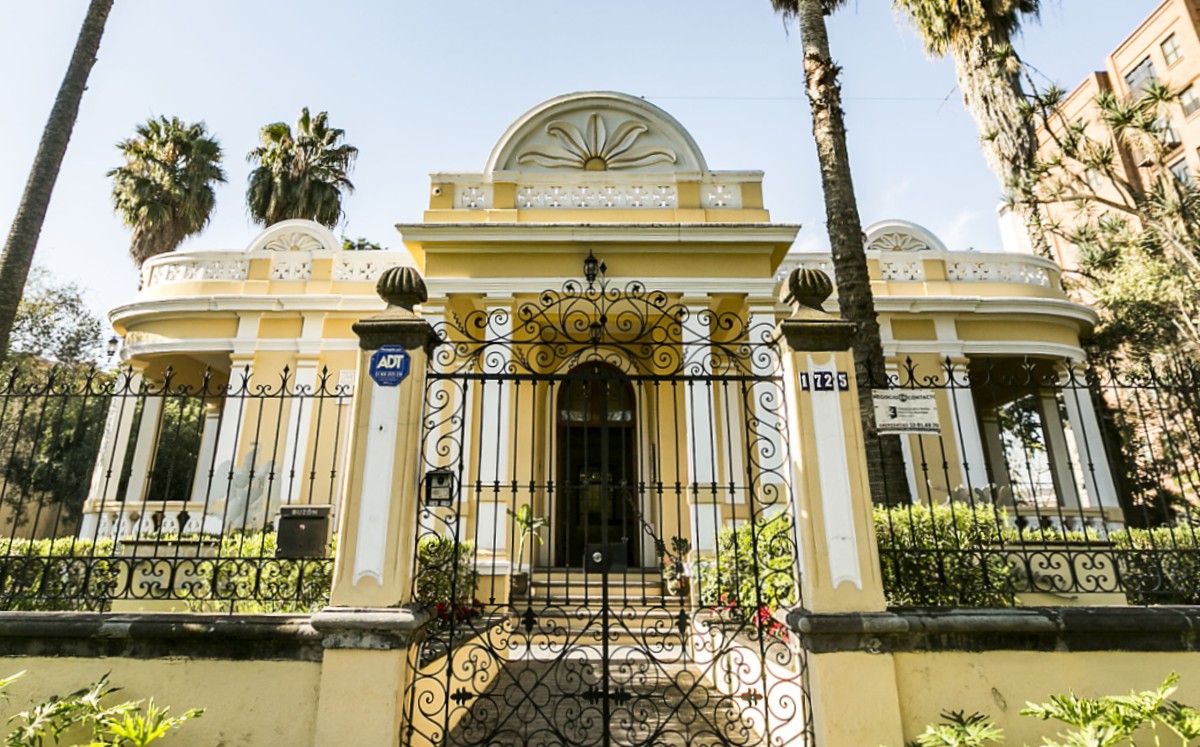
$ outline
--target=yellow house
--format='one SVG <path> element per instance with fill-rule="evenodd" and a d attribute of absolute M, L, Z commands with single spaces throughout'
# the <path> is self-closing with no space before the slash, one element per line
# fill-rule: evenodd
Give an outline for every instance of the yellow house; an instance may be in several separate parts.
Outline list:
<path fill-rule="evenodd" d="M 1097 315 L 1066 297 L 1056 264 L 1023 252 L 957 251 L 910 221 L 877 221 L 863 235 L 889 379 L 876 383 L 853 369 L 850 324 L 839 318 L 830 256 L 792 250 L 800 227 L 770 221 L 759 172 L 713 172 L 685 128 L 657 106 L 616 92 L 580 92 L 538 104 L 504 132 L 479 174 L 433 174 L 425 220 L 400 226 L 402 251 L 349 251 L 316 222 L 278 222 L 238 251 L 177 252 L 146 261 L 137 298 L 111 313 L 127 368 L 105 392 L 109 413 L 79 519 L 55 507 L 73 554 L 6 571 L 14 598 L 67 597 L 119 615 L 38 619 L 38 625 L 97 628 L 49 655 L 40 640 L 16 652 L 65 682 L 77 651 L 113 651 L 139 693 L 185 668 L 201 675 L 215 715 L 199 723 L 197 744 L 235 731 L 247 742 L 437 745 L 900 745 L 947 708 L 1045 697 L 1034 688 L 1086 673 L 1109 690 L 1193 645 L 1171 616 L 1144 610 L 887 610 L 890 595 L 924 587 L 941 606 L 967 604 L 953 594 L 981 592 L 985 604 L 1012 604 L 1016 593 L 1049 592 L 1052 604 L 1084 603 L 1083 592 L 1104 592 L 1120 605 L 1132 575 L 1117 580 L 1115 567 L 1160 579 L 1115 547 L 1141 486 L 1125 484 L 1084 346 Z M 883 523 L 904 517 L 933 528 L 935 547 L 886 543 Z M 869 465 L 866 443 L 896 437 L 903 465 Z M 134 615 L 163 607 L 302 615 Z M 29 636 L 29 624 L 0 612 L 0 644 Z M 1144 653 L 1122 653 L 1120 632 L 1149 626 Z M 181 665 L 161 661 L 163 642 L 188 647 Z M 874 427 L 859 417 L 859 390 L 870 390 Z M 942 542 L 941 531 L 972 533 L 975 542 Z M 1040 723 L 1011 733 L 1030 740 L 1045 733 Z M 872 507 L 872 476 L 887 489 Z M 1100 677 L 1093 662 L 1117 662 Z"/>
<path fill-rule="evenodd" d="M 746 475 L 744 419 L 732 381 L 711 385 L 703 398 L 683 382 L 668 396 L 655 376 L 681 375 L 691 362 L 687 338 L 719 339 L 723 323 L 766 329 L 788 314 L 779 289 L 789 270 L 800 266 L 833 273 L 829 255 L 789 253 L 799 226 L 772 223 L 763 202 L 761 171 L 711 171 L 689 133 L 668 114 L 640 99 L 610 92 L 559 96 L 532 109 L 503 134 L 480 174 L 434 174 L 424 222 L 399 226 L 405 251 L 345 252 L 328 230 L 306 221 L 273 225 L 242 251 L 175 253 L 147 261 L 138 298 L 110 315 L 124 342 L 124 360 L 144 380 L 210 389 L 199 438 L 199 462 L 235 476 L 215 487 L 196 469 L 187 506 L 170 505 L 166 515 L 186 510 L 192 529 L 224 523 L 269 524 L 279 503 L 338 503 L 341 446 L 358 345 L 350 325 L 382 307 L 373 287 L 384 268 L 412 264 L 424 277 L 431 296 L 421 309 L 448 341 L 479 344 L 458 360 L 451 345 L 434 357 L 449 369 L 513 374 L 511 385 L 472 385 L 453 435 L 436 423 L 430 441 L 454 442 L 454 458 L 428 458 L 429 467 L 454 469 L 483 548 L 509 553 L 510 483 L 561 485 L 595 473 L 588 428 L 599 414 L 578 411 L 589 393 L 555 381 L 527 382 L 519 377 L 561 376 L 585 364 L 624 381 L 611 406 L 623 413 L 611 479 L 641 486 L 638 499 L 608 507 L 631 567 L 657 568 L 653 539 L 706 535 L 740 519 L 737 477 Z M 1024 253 L 950 251 L 933 234 L 909 222 L 883 221 L 867 229 L 868 258 L 889 366 L 906 383 L 927 375 L 956 377 L 1018 365 L 1079 366 L 1086 359 L 1080 340 L 1096 322 L 1093 312 L 1066 299 L 1055 264 Z M 1048 460 L 1030 477 L 1027 463 L 1014 468 L 1000 427 L 1006 396 L 964 385 L 937 391 L 942 438 L 904 437 L 910 496 L 940 501 L 959 488 L 1008 487 L 1028 502 L 1088 509 L 1065 517 L 1075 527 L 1117 502 L 1105 459 L 1086 471 L 1079 455 L 1101 441 L 1092 411 L 1067 397 L 1064 419 L 1053 401 L 1033 404 Z M 132 459 L 125 452 L 132 416 L 117 417 L 126 432 L 106 441 L 81 534 L 138 520 L 120 513 L 144 497 L 156 433 L 170 427 L 143 416 Z M 639 358 L 553 345 L 579 342 L 572 329 L 554 329 L 563 338 L 528 348 L 523 323 L 574 324 L 606 312 L 612 332 L 631 344 L 639 333 L 666 335 Z M 538 494 L 532 510 L 555 521 L 534 563 L 562 568 L 579 562 L 581 512 L 557 504 L 588 499 Z M 223 397 L 219 390 L 250 375 L 252 384 L 312 393 L 306 406 Z M 224 496 L 252 470 L 262 483 L 230 511 Z M 676 496 L 650 507 L 646 485 L 676 485 Z M 921 451 L 944 450 L 946 469 L 922 469 Z M 121 496 L 109 465 L 127 461 L 132 475 Z M 583 264 L 589 256 L 603 261 L 604 272 L 588 283 Z M 560 286 L 569 280 L 580 297 L 572 310 Z M 750 363 L 733 357 L 719 364 L 751 372 Z M 601 308 L 629 286 L 638 289 L 629 299 Z M 664 360 L 654 360 L 669 345 L 681 346 Z M 688 321 L 655 318 L 684 312 Z M 326 476 L 320 480 L 298 476 L 305 470 Z M 561 294 L 543 305 L 544 290 Z M 262 424 L 278 422 L 267 439 Z M 547 318 L 523 319 L 521 309 Z M 702 363 L 696 373 L 720 371 Z"/>

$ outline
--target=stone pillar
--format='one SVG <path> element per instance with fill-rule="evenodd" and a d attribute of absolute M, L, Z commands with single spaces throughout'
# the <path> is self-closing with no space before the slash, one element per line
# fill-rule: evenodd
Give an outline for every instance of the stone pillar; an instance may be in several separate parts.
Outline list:
<path fill-rule="evenodd" d="M 1086 488 L 1088 506 L 1105 509 L 1105 518 L 1117 518 L 1120 514 L 1120 506 L 1095 408 L 1092 401 L 1086 374 L 1081 368 L 1072 366 L 1062 382 L 1064 402 Z"/>
<path fill-rule="evenodd" d="M 316 401 L 313 397 L 317 383 L 317 359 L 307 356 L 297 361 L 292 383 L 292 396 L 284 400 L 290 400 L 288 419 L 284 436 L 285 443 L 283 460 L 278 470 L 282 483 L 282 502 L 288 504 L 300 502 L 305 476 L 310 469 L 309 458 L 309 436 L 312 413 Z"/>
<path fill-rule="evenodd" d="M 384 312 L 353 325 L 362 349 L 359 360 L 350 449 L 338 522 L 339 545 L 333 573 L 331 607 L 314 617 L 313 626 L 327 634 L 314 744 L 396 745 L 399 739 L 410 666 L 409 647 L 429 617 L 403 605 L 411 599 L 415 565 L 416 528 L 422 483 L 421 422 L 428 356 L 437 340 L 431 326 L 413 308 L 428 299 L 423 281 L 412 267 L 396 267 L 383 272 L 377 290 L 388 306 Z M 371 358 L 378 352 L 408 358 L 408 376 L 380 384 L 370 376 Z"/>
<path fill-rule="evenodd" d="M 816 743 L 823 745 L 898 745 L 903 743 L 899 697 L 892 655 L 858 652 L 814 653 L 805 632 L 825 614 L 876 613 L 886 609 L 877 550 L 853 357 L 849 347 L 855 325 L 822 311 L 822 304 L 831 294 L 832 284 L 824 272 L 799 268 L 788 278 L 789 299 L 797 311 L 778 326 L 787 348 L 784 356 L 790 431 L 793 448 L 794 497 L 801 572 L 801 603 L 786 616 L 806 652 Z M 864 695 L 869 696 L 870 708 L 862 709 Z M 843 717 L 850 711 L 860 716 L 851 720 Z"/>
<path fill-rule="evenodd" d="M 126 506 L 140 506 L 146 499 L 146 490 L 156 449 L 165 394 L 165 387 L 170 385 L 168 381 L 156 389 L 154 385 L 146 386 L 144 378 L 141 397 L 142 406 L 139 425 L 134 446 L 134 451 L 128 483 L 124 498 Z M 152 526 L 142 525 L 142 531 L 153 530 Z M 143 513 L 139 508 L 138 512 Z"/>
<path fill-rule="evenodd" d="M 971 388 L 967 361 L 947 359 L 946 374 L 951 407 L 951 425 L 955 434 L 955 445 L 958 453 L 961 485 L 972 491 L 988 487 L 988 475 L 983 447 L 982 434 Z"/>
<path fill-rule="evenodd" d="M 118 376 L 114 392 L 107 415 L 101 443 L 93 471 L 79 536 L 83 539 L 92 539 L 98 536 L 111 536 L 117 529 L 117 522 L 105 522 L 101 520 L 102 515 L 120 508 L 117 498 L 117 492 L 130 438 L 137 396 L 141 389 L 143 377 L 140 368 L 131 368 Z M 103 532 L 99 531 L 102 525 L 108 528 Z"/>
<path fill-rule="evenodd" d="M 478 565 L 482 573 L 498 576 L 508 575 L 510 571 L 508 548 L 509 522 L 507 512 L 511 491 L 512 403 L 511 382 L 500 380 L 480 384 L 481 403 L 479 410 L 479 436 L 474 434 L 471 416 L 475 410 L 469 388 L 464 408 L 463 453 L 468 459 L 464 466 L 467 474 L 471 475 L 471 465 L 475 463 L 479 489 L 475 523 L 474 540 L 479 551 Z M 485 306 L 487 325 L 485 333 L 488 340 L 506 340 L 511 338 L 513 329 L 511 297 L 489 298 Z M 507 345 L 496 345 L 481 361 L 482 373 L 494 376 L 508 372 L 511 361 L 512 349 Z M 459 526 L 460 539 L 465 528 Z M 464 519 L 468 513 L 465 509 L 461 514 Z M 477 444 L 478 452 L 472 453 Z"/>
<path fill-rule="evenodd" d="M 684 385 L 684 398 L 688 478 L 687 504 L 691 515 L 690 526 L 696 550 L 701 553 L 710 553 L 716 550 L 716 541 L 722 526 L 721 492 L 718 483 L 718 467 L 717 440 L 714 436 L 714 406 L 712 385 L 701 378 Z M 711 353 L 708 349 L 711 332 L 708 327 L 709 306 L 705 305 L 688 305 L 688 317 L 681 330 L 684 359 L 690 363 L 688 371 L 711 377 Z"/>
<path fill-rule="evenodd" d="M 221 418 L 220 406 L 215 402 L 206 402 L 201 440 L 190 498 L 190 502 L 205 504 L 210 478 L 215 480 L 215 475 L 212 474 L 216 467 L 214 460 Z M 204 508 L 207 515 L 208 506 L 204 504 Z"/>

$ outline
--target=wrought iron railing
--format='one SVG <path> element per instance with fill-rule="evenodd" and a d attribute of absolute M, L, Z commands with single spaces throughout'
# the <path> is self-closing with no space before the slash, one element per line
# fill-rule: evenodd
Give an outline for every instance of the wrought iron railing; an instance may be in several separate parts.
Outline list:
<path fill-rule="evenodd" d="M 235 611 L 303 611 L 321 606 L 328 598 L 332 556 L 331 524 L 338 500 L 351 391 L 327 371 L 282 371 L 269 377 L 242 371 L 164 371 L 156 377 L 127 370 L 109 372 L 25 360 L 5 372 L 0 382 L 0 609 L 58 609 L 111 610 L 119 607 Z"/>
<path fill-rule="evenodd" d="M 892 605 L 1004 605 L 1022 602 L 1033 603 L 1086 594 L 1109 594 L 1134 604 L 1200 602 L 1200 439 L 1197 431 L 1200 396 L 1195 368 L 1180 363 L 1090 366 L 1048 359 L 993 357 L 957 361 L 907 360 L 878 392 L 876 414 L 881 430 L 909 428 L 903 439 L 912 500 L 875 508 L 875 523 L 886 589 Z M 920 435 L 921 421 L 941 424 Z"/>

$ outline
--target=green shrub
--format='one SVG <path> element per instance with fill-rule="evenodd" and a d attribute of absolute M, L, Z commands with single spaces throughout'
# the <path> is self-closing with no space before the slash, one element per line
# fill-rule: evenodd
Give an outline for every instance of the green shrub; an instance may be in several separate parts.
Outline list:
<path fill-rule="evenodd" d="M 432 609 L 438 617 L 444 620 L 468 617 L 478 613 L 479 604 L 474 600 L 479 575 L 475 567 L 474 543 L 467 541 L 459 542 L 453 538 L 441 535 L 429 535 L 421 538 L 418 544 L 417 558 L 419 567 L 415 582 L 414 594 L 416 601 Z"/>
<path fill-rule="evenodd" d="M 962 504 L 936 505 L 914 504 L 894 507 L 875 507 L 874 522 L 881 562 L 884 590 L 889 604 L 899 606 L 1010 606 L 1014 603 L 1012 586 L 1013 572 L 998 549 L 1001 543 L 1015 534 L 1008 529 L 1004 512 L 988 507 L 971 508 Z"/>
<path fill-rule="evenodd" d="M 174 590 L 175 597 L 190 598 L 188 608 L 193 611 L 231 611 L 239 613 L 308 613 L 317 611 L 328 603 L 332 580 L 332 557 L 336 548 L 336 537 L 331 542 L 325 558 L 276 558 L 276 534 L 270 530 L 230 534 L 223 537 L 217 557 L 197 559 L 196 574 L 204 582 L 197 585 L 184 585 Z"/>
<path fill-rule="evenodd" d="M 61 744 L 65 738 L 77 739 L 85 734 L 89 737 L 83 742 L 75 742 L 76 747 L 141 747 L 162 740 L 189 720 L 203 715 L 203 709 L 191 709 L 178 718 L 170 716 L 168 707 L 159 708 L 153 701 L 128 701 L 112 705 L 103 704 L 104 700 L 120 690 L 110 686 L 107 674 L 94 684 L 63 697 L 55 696 L 29 710 L 17 714 L 9 720 L 18 726 L 6 736 L 5 747 L 43 747 L 46 743 Z M 0 681 L 0 692 L 22 676 L 23 672 Z"/>
<path fill-rule="evenodd" d="M 1048 702 L 1039 704 L 1029 703 L 1019 714 L 1045 721 L 1056 721 L 1071 728 L 1056 735 L 1062 742 L 1047 738 L 1041 743 L 1045 747 L 1136 747 L 1135 734 L 1144 729 L 1155 746 L 1161 744 L 1160 727 L 1174 736 L 1169 743 L 1187 747 L 1200 739 L 1200 711 L 1170 699 L 1180 678 L 1172 672 L 1158 688 L 1122 696 L 1108 696 L 1092 699 L 1079 697 L 1072 693 L 1051 696 Z M 913 744 L 917 747 L 980 747 L 989 743 L 1002 744 L 1003 734 L 990 717 L 976 713 L 966 717 L 960 712 L 943 712 L 943 722 L 928 726 Z"/>
<path fill-rule="evenodd" d="M 1200 604 L 1200 542 L 1197 538 L 1195 526 L 1177 526 L 1148 529 L 1128 529 L 1111 533 L 1110 538 L 1114 547 L 1122 583 L 1131 604 Z"/>
<path fill-rule="evenodd" d="M 716 557 L 702 559 L 698 564 L 701 604 L 712 607 L 733 619 L 750 622 L 773 633 L 781 632 L 781 627 L 774 617 L 776 610 L 796 603 L 796 553 L 792 523 L 789 516 L 784 512 L 769 518 L 743 524 L 736 528 L 724 528 L 718 536 Z"/>
<path fill-rule="evenodd" d="M 22 611 L 47 611 L 70 610 L 107 611 L 114 591 L 120 582 L 120 563 L 112 561 L 114 545 L 111 540 L 81 540 L 67 537 L 56 539 L 0 539 L 0 606 L 7 610 Z"/>

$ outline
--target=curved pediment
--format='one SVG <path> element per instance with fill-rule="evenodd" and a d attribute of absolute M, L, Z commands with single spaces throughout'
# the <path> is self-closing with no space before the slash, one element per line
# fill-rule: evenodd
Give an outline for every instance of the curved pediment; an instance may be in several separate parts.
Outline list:
<path fill-rule="evenodd" d="M 539 172 L 565 174 L 602 171 L 652 173 L 705 173 L 708 168 L 696 143 L 678 121 L 661 109 L 640 98 L 613 92 L 583 92 L 556 97 L 533 108 L 509 127 L 492 151 L 484 172 Z"/>
<path fill-rule="evenodd" d="M 251 252 L 263 250 L 272 251 L 341 251 L 341 243 L 327 228 L 311 220 L 293 219 L 279 222 L 268 227 L 253 240 L 246 250 Z"/>
<path fill-rule="evenodd" d="M 946 251 L 946 246 L 935 234 L 918 224 L 907 221 L 893 219 L 876 222 L 864 230 L 866 248 L 872 250 L 895 251 L 912 251 L 931 250 Z"/>

